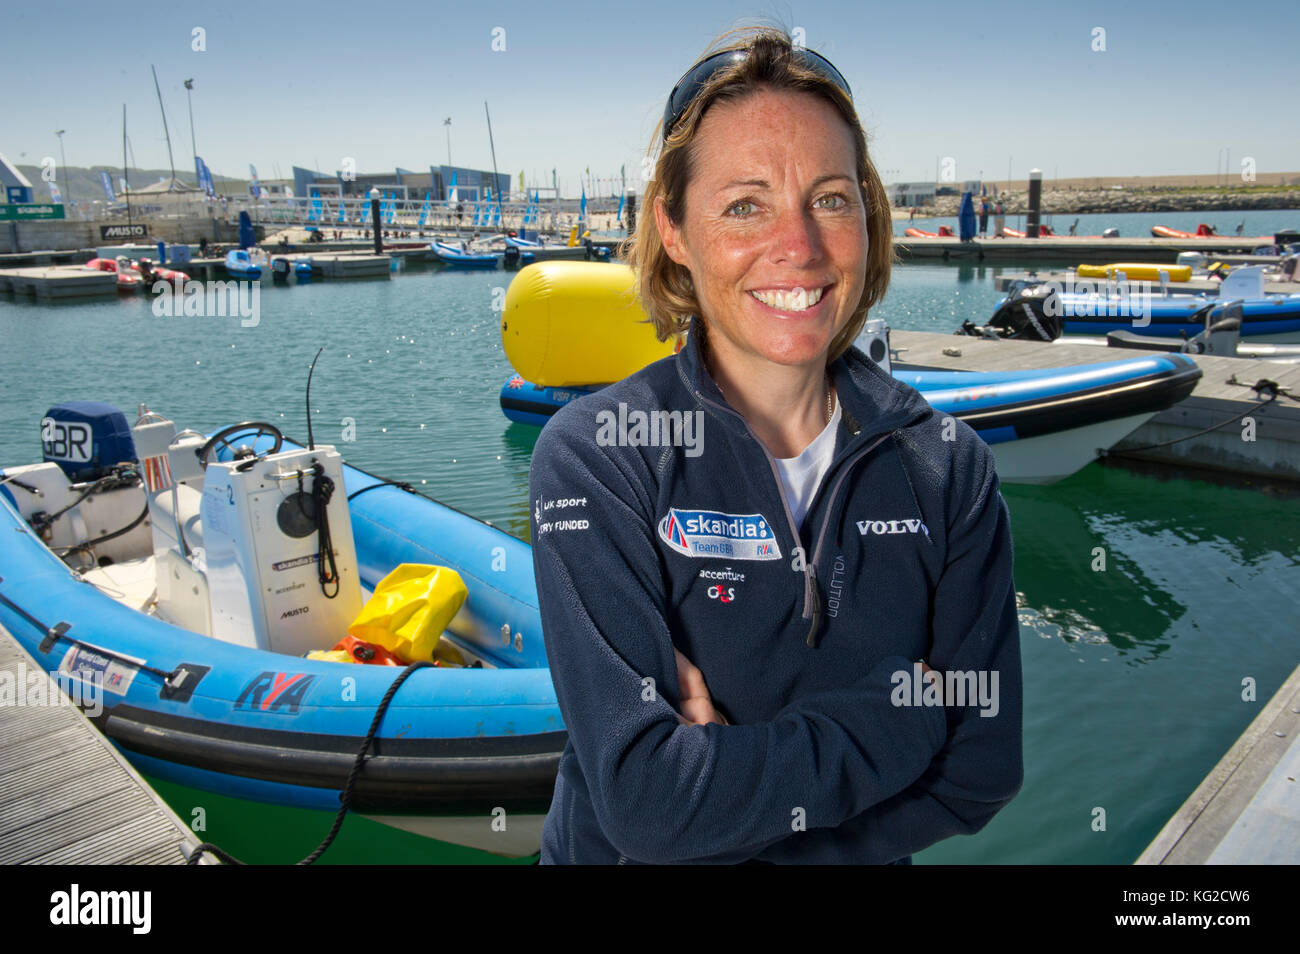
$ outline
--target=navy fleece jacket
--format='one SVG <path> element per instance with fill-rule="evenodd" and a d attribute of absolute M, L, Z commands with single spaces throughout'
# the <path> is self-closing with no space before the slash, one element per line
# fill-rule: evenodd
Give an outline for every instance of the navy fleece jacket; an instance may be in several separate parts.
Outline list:
<path fill-rule="evenodd" d="M 1022 779 L 1020 657 L 1009 523 L 989 449 L 967 425 L 934 412 L 921 396 L 853 349 L 831 367 L 843 413 L 834 459 L 801 526 L 794 526 L 771 456 L 723 397 L 701 362 L 698 318 L 682 352 L 560 410 L 544 429 L 534 451 L 531 476 L 532 536 L 540 610 L 551 672 L 569 735 L 543 834 L 543 863 L 894 862 L 951 835 L 977 831 L 1018 792 Z M 908 682 L 920 658 L 939 671 L 961 671 L 995 693 L 962 706 L 925 705 Z M 682 725 L 674 647 L 702 670 L 715 706 L 731 724 Z"/>

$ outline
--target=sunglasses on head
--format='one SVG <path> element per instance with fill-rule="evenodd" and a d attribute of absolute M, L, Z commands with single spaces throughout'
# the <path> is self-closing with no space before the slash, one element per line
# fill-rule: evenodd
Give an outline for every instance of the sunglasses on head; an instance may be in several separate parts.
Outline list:
<path fill-rule="evenodd" d="M 744 61 L 750 55 L 747 49 L 721 51 L 711 55 L 698 62 L 682 76 L 674 87 L 668 99 L 663 116 L 663 134 L 665 142 L 692 102 L 713 76 L 719 71 Z M 796 63 L 831 81 L 852 100 L 852 95 L 848 83 L 839 72 L 826 58 L 815 52 L 802 47 L 793 47 L 791 54 Z"/>

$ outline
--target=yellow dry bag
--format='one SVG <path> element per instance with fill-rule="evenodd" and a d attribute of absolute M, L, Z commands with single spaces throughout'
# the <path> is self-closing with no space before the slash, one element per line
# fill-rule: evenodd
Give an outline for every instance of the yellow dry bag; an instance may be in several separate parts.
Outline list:
<path fill-rule="evenodd" d="M 349 635 L 383 647 L 407 663 L 418 660 L 431 661 L 442 633 L 466 599 L 467 589 L 459 574 L 447 567 L 405 563 L 399 565 L 378 583 L 374 592 L 348 630 Z"/>

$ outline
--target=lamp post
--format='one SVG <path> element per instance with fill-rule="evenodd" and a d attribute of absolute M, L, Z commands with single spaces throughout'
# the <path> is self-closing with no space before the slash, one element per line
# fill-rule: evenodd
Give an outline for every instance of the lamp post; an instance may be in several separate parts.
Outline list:
<path fill-rule="evenodd" d="M 192 149 L 193 157 L 197 160 L 197 151 L 195 143 L 195 138 L 192 107 L 192 99 L 191 94 L 193 87 L 193 79 L 184 79 L 184 86 L 187 91 L 187 102 L 189 110 L 189 117 L 191 129 Z M 196 163 L 196 175 L 197 173 L 197 162 Z"/>
<path fill-rule="evenodd" d="M 71 194 L 70 183 L 67 178 L 67 166 L 63 138 L 65 130 L 61 129 L 56 131 L 55 135 L 59 138 L 60 146 L 60 158 L 64 172 L 63 185 L 66 196 L 66 201 L 69 206 L 73 205 Z"/>

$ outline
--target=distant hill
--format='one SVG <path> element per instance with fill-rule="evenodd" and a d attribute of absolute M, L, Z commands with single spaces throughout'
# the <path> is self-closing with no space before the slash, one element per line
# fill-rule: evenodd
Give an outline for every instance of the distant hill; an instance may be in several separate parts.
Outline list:
<path fill-rule="evenodd" d="M 99 175 L 101 170 L 108 172 L 115 193 L 120 192 L 121 166 L 94 166 L 89 168 L 69 166 L 65 174 L 58 175 L 58 186 L 63 190 L 65 202 L 70 189 L 74 201 L 81 202 L 105 199 Z M 41 177 L 41 166 L 16 164 L 16 168 L 32 183 L 35 201 L 41 202 L 51 200 L 47 184 Z M 165 169 L 143 169 L 129 168 L 129 184 L 135 190 L 170 177 L 170 171 Z M 218 193 L 234 194 L 247 192 L 247 180 L 219 176 L 214 173 L 213 180 Z M 192 170 L 187 173 L 178 168 L 176 178 L 190 185 L 196 185 L 196 177 Z"/>

